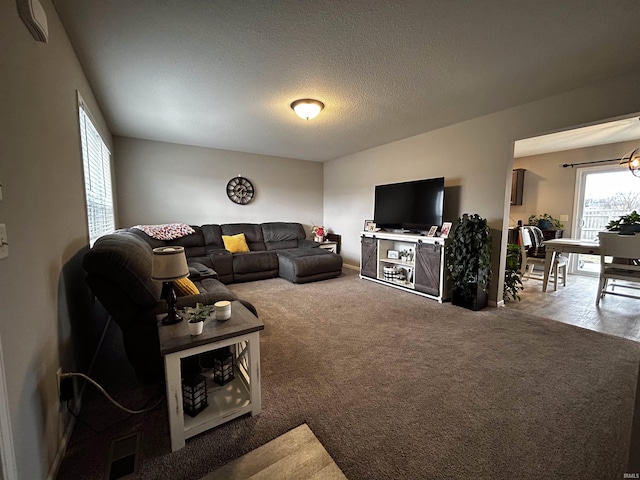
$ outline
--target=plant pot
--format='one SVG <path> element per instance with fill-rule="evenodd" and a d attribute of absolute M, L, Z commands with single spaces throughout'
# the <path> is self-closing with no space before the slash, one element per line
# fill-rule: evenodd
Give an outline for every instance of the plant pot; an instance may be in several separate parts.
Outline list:
<path fill-rule="evenodd" d="M 552 224 L 550 220 L 539 220 L 538 223 L 538 228 L 540 228 L 540 230 L 551 230 L 552 226 Z"/>
<path fill-rule="evenodd" d="M 472 284 L 472 296 L 466 296 L 458 289 L 454 287 L 452 293 L 452 304 L 458 306 L 474 311 L 478 311 L 487 307 L 488 301 L 488 294 L 477 284 Z"/>
<path fill-rule="evenodd" d="M 317 236 L 317 234 L 314 238 L 314 241 L 319 243 L 323 243 L 324 241 L 324 237 L 322 236 Z"/>
<path fill-rule="evenodd" d="M 639 232 L 640 232 L 640 224 L 621 224 L 620 226 L 619 235 L 633 235 Z"/>
<path fill-rule="evenodd" d="M 188 327 L 190 335 L 195 336 L 202 334 L 204 325 L 204 321 L 201 321 L 197 322 L 188 322 Z"/>

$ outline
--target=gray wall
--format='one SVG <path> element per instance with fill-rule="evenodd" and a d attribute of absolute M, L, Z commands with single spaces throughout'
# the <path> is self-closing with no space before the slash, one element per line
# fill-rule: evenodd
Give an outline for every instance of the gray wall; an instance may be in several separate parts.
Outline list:
<path fill-rule="evenodd" d="M 74 368 L 71 359 L 71 334 L 68 315 L 67 294 L 62 287 L 65 265 L 88 243 L 77 110 L 76 89 L 81 92 L 103 130 L 108 133 L 85 77 L 50 0 L 42 2 L 48 17 L 49 44 L 36 43 L 18 16 L 15 1 L 0 1 L 0 106 L 0 179 L 4 197 L 0 205 L 0 222 L 7 225 L 10 257 L 0 261 L 0 325 L 11 419 L 19 477 L 23 479 L 45 479 L 54 461 L 68 420 L 58 401 L 56 379 L 57 367 Z"/>
<path fill-rule="evenodd" d="M 622 77 L 461 123 L 327 162 L 324 169 L 325 187 L 324 204 L 325 224 L 343 236 L 342 254 L 347 264 L 359 265 L 359 233 L 362 229 L 364 219 L 373 217 L 374 185 L 384 183 L 441 176 L 445 176 L 446 201 L 454 200 L 457 212 L 447 207 L 447 220 L 455 221 L 456 215 L 466 212 L 479 214 L 488 219 L 494 240 L 493 261 L 493 279 L 490 294 L 491 302 L 501 302 L 502 296 L 504 253 L 508 225 L 510 191 L 514 141 L 547 132 L 640 111 L 640 74 Z"/>
<path fill-rule="evenodd" d="M 530 215 L 548 213 L 558 219 L 565 214 L 569 216 L 569 221 L 563 221 L 565 231 L 563 236 L 570 237 L 575 225 L 573 216 L 574 208 L 576 181 L 576 175 L 578 168 L 562 168 L 563 163 L 575 163 L 620 158 L 625 154 L 640 146 L 639 140 L 583 148 L 518 158 L 514 159 L 514 168 L 522 168 L 527 169 L 524 176 L 523 199 L 523 204 L 518 206 L 511 206 L 509 221 L 509 226 L 515 226 L 520 219 L 525 225 Z M 615 162 L 603 165 L 616 166 Z M 640 180 L 637 185 L 640 189 Z"/>
<path fill-rule="evenodd" d="M 322 223 L 323 214 L 323 168 L 322 163 L 276 157 L 120 137 L 114 137 L 115 152 L 115 167 L 120 226 L 126 227 L 138 224 L 151 224 L 181 222 L 192 224 L 244 222 L 255 223 L 274 221 L 293 221 L 306 225 Z M 230 201 L 226 194 L 226 186 L 229 180 L 239 174 L 252 181 L 256 191 L 254 200 L 249 205 L 238 205 Z"/>

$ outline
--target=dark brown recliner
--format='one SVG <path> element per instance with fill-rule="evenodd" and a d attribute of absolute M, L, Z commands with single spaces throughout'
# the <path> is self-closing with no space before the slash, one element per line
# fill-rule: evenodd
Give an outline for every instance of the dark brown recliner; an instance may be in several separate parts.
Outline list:
<path fill-rule="evenodd" d="M 151 279 L 151 270 L 153 254 L 151 245 L 137 235 L 129 232 L 122 231 L 100 237 L 91 249 L 84 255 L 83 266 L 87 273 L 86 281 L 93 292 L 122 330 L 125 351 L 130 362 L 134 368 L 139 381 L 146 383 L 154 383 L 163 380 L 163 366 L 159 346 L 156 316 L 167 309 L 165 302 L 160 298 L 162 283 Z M 193 306 L 197 303 L 212 304 L 221 300 L 238 300 L 237 296 L 216 278 L 215 275 L 193 281 L 201 294 L 178 297 L 177 308 Z M 255 308 L 249 302 L 241 301 L 249 310 L 256 314 Z"/>

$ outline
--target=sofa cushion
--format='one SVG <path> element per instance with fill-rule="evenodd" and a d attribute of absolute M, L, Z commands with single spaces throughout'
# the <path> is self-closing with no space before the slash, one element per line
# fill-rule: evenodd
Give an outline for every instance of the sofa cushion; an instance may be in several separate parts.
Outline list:
<path fill-rule="evenodd" d="M 192 226 L 194 233 L 180 238 L 165 241 L 167 245 L 172 245 L 184 247 L 186 258 L 205 255 L 206 249 L 202 229 L 198 226 Z"/>
<path fill-rule="evenodd" d="M 327 278 L 340 275 L 342 268 L 342 257 L 327 250 L 316 248 L 296 248 L 298 249 L 282 250 L 277 252 L 279 263 L 279 276 L 295 283 L 302 283 L 299 281 L 305 278 Z"/>
<path fill-rule="evenodd" d="M 239 233 L 241 234 L 226 236 L 228 235 L 223 235 L 222 238 L 226 250 L 227 250 L 231 253 L 241 253 L 250 251 L 248 246 L 246 240 L 244 233 Z"/>
<path fill-rule="evenodd" d="M 162 283 L 151 279 L 151 271 L 153 254 L 151 246 L 136 234 L 127 232 L 122 232 L 105 235 L 99 238 L 95 243 L 92 249 L 85 254 L 82 265 L 89 275 L 101 276 L 107 278 L 119 286 L 132 299 L 138 304 L 144 306 L 154 306 L 160 298 Z"/>
<path fill-rule="evenodd" d="M 262 251 L 253 252 L 234 254 L 233 257 L 233 269 L 234 275 L 241 274 L 277 270 L 278 268 L 278 258 L 276 254 L 272 252 Z"/>
<path fill-rule="evenodd" d="M 241 223 L 234 224 L 225 224 L 221 225 L 222 235 L 235 235 L 244 232 L 246 241 L 251 252 L 252 251 L 265 251 L 266 249 L 263 238 L 262 230 L 261 226 L 257 224 Z"/>
<path fill-rule="evenodd" d="M 261 224 L 265 246 L 269 250 L 289 249 L 299 247 L 299 242 L 305 239 L 306 235 L 303 227 L 300 223 L 284 222 L 270 222 Z"/>
<path fill-rule="evenodd" d="M 222 238 L 222 231 L 220 225 L 216 224 L 206 224 L 201 226 L 201 230 L 203 235 L 204 245 L 207 251 L 211 250 L 220 249 L 224 249 Z"/>

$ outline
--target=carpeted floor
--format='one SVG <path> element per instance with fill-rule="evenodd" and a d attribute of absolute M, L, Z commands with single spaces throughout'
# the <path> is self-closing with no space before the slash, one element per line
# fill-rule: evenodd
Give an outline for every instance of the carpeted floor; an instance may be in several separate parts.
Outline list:
<path fill-rule="evenodd" d="M 78 423 L 58 478 L 102 479 L 110 440 L 134 431 L 142 431 L 142 451 L 137 479 L 196 479 L 306 422 L 348 479 L 459 479 L 622 478 L 626 468 L 640 359 L 640 344 L 502 308 L 473 312 L 358 279 L 355 271 L 346 270 L 341 278 L 299 286 L 280 279 L 233 285 L 230 289 L 255 304 L 265 325 L 261 338 L 263 412 L 257 417 L 243 417 L 187 441 L 186 448 L 171 454 L 164 408 L 126 420 L 100 435 Z M 109 425 L 120 416 L 96 397 L 87 401 L 82 413 L 87 421 Z M 151 394 L 151 387 L 121 390 L 116 397 L 129 405 Z M 122 382 L 131 374 L 117 374 Z"/>

